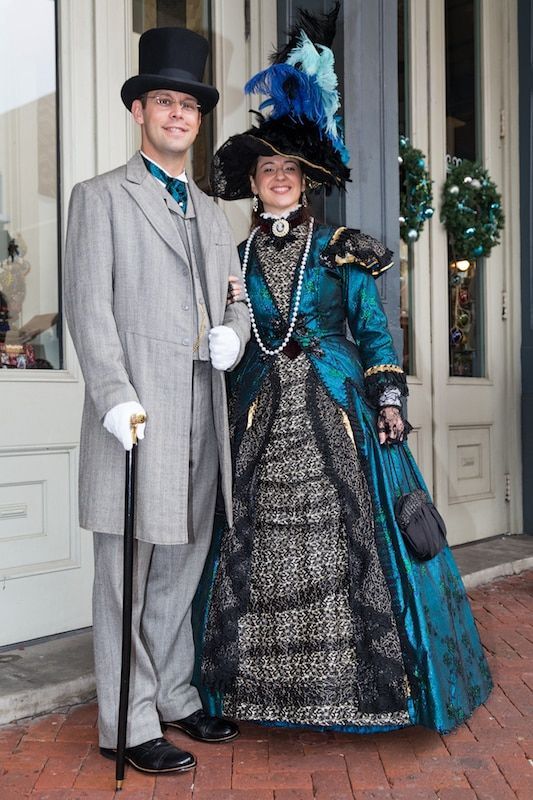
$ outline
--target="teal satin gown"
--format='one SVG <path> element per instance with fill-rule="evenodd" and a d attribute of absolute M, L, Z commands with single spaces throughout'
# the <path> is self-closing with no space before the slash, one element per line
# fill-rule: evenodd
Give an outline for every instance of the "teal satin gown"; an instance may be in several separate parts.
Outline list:
<path fill-rule="evenodd" d="M 298 319 L 293 337 L 311 364 L 310 374 L 328 397 L 346 415 L 368 487 L 374 522 L 374 536 L 380 566 L 390 598 L 408 688 L 403 701 L 405 714 L 400 723 L 367 724 L 308 724 L 315 729 L 331 729 L 367 733 L 418 724 L 447 733 L 468 718 L 490 693 L 492 682 L 465 590 L 451 552 L 447 546 L 430 561 L 420 562 L 409 552 L 395 519 L 394 506 L 399 495 L 426 486 L 406 443 L 386 448 L 377 442 L 375 401 L 384 388 L 393 385 L 406 394 L 405 377 L 399 368 L 374 276 L 388 266 L 390 254 L 378 243 L 354 231 L 316 225 L 304 275 Z M 246 611 L 246 598 L 235 605 L 241 609 L 231 616 L 216 613 L 218 574 L 220 584 L 220 559 L 228 533 L 219 515 L 209 556 L 197 596 L 193 615 L 197 645 L 196 682 L 211 713 L 224 713 L 224 695 L 228 687 L 223 656 L 217 667 L 217 656 L 232 639 L 233 654 L 238 648 L 238 618 Z M 273 379 L 275 357 L 265 357 L 252 337 L 240 364 L 229 377 L 234 454 L 238 468 L 239 448 L 257 399 Z M 247 285 L 259 330 L 271 349 L 282 341 L 287 326 L 266 281 L 256 253 L 252 247 L 247 272 Z M 246 539 L 254 533 L 244 525 L 241 541 L 247 551 Z M 291 724 L 291 720 L 256 719 L 271 724 Z M 236 481 L 237 503 L 253 479 L 242 490 Z M 344 336 L 347 321 L 354 341 Z M 231 570 L 231 556 L 223 570 Z M 249 506 L 243 517 L 254 515 Z M 234 570 L 243 570 L 242 560 Z"/>

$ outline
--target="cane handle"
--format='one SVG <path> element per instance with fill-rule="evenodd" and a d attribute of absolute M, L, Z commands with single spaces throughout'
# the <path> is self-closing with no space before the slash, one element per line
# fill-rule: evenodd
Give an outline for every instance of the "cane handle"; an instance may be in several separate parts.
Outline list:
<path fill-rule="evenodd" d="M 133 414 L 130 419 L 130 426 L 133 445 L 137 445 L 137 425 L 145 423 L 147 419 L 147 414 Z"/>

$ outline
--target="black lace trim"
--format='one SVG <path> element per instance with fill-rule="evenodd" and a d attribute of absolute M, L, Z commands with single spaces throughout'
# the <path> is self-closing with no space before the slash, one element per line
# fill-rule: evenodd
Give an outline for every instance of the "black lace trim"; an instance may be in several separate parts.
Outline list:
<path fill-rule="evenodd" d="M 369 271 L 373 276 L 377 276 L 393 265 L 393 253 L 380 241 L 356 229 L 342 227 L 336 230 L 328 244 L 321 254 L 320 259 L 330 267 L 338 269 L 341 265 L 354 263 Z"/>
<path fill-rule="evenodd" d="M 232 454 L 234 473 L 233 527 L 224 532 L 221 548 L 226 557 L 221 559 L 213 590 L 205 635 L 201 670 L 203 683 L 211 690 L 225 693 L 231 691 L 234 685 L 239 663 L 238 640 L 238 621 L 249 605 L 251 562 L 255 524 L 255 513 L 258 484 L 258 468 L 265 450 L 279 404 L 280 392 L 280 381 L 276 372 L 272 371 L 263 383 L 260 395 L 264 413 L 257 413 L 254 421 L 253 436 L 245 452 L 241 445 L 247 422 L 246 415 L 240 417 L 233 427 Z"/>
<path fill-rule="evenodd" d="M 401 397 L 407 397 L 409 392 L 405 374 L 403 371 L 385 370 L 373 373 L 364 377 L 366 399 L 373 407 L 377 408 L 379 404 L 379 398 L 387 388 L 394 387 L 398 389 Z"/>
<path fill-rule="evenodd" d="M 356 677 L 359 711 L 365 712 L 406 710 L 405 671 L 389 594 L 374 545 L 373 510 L 368 486 L 355 449 L 351 464 L 330 444 L 332 440 L 330 404 L 323 401 L 327 395 L 315 374 L 310 372 L 307 384 L 315 383 L 314 390 L 308 392 L 309 412 L 329 476 L 338 491 L 345 529 L 348 537 L 349 579 L 349 594 L 354 623 L 354 634 L 357 652 Z M 388 652 L 384 652 L 383 643 L 387 638 L 389 642 Z"/>

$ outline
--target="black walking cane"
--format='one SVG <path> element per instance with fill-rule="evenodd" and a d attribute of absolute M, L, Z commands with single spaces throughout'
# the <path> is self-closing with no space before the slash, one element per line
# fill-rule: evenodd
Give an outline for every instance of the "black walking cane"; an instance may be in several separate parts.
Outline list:
<path fill-rule="evenodd" d="M 132 450 L 126 452 L 124 540 L 123 573 L 123 607 L 122 652 L 119 709 L 117 741 L 116 766 L 116 789 L 120 791 L 124 779 L 127 724 L 131 658 L 133 558 L 134 530 L 135 475 L 136 465 L 137 426 L 147 421 L 144 414 L 132 415 L 130 424 L 133 444 Z"/>

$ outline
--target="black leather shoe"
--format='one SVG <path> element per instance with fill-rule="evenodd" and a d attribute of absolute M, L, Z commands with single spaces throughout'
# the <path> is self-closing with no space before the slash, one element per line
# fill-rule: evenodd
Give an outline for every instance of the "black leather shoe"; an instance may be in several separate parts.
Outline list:
<path fill-rule="evenodd" d="M 152 773 L 184 772 L 196 767 L 196 760 L 193 754 L 179 749 L 164 738 L 160 737 L 126 749 L 125 754 L 125 761 L 141 772 Z M 116 749 L 99 748 L 101 755 L 112 760 L 116 760 Z"/>
<path fill-rule="evenodd" d="M 201 708 L 199 710 L 185 718 L 179 720 L 164 722 L 164 725 L 181 730 L 192 738 L 204 742 L 222 742 L 231 740 L 237 737 L 240 732 L 237 725 L 230 720 L 208 716 Z"/>

